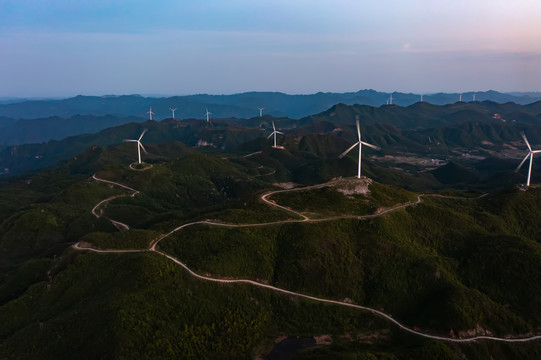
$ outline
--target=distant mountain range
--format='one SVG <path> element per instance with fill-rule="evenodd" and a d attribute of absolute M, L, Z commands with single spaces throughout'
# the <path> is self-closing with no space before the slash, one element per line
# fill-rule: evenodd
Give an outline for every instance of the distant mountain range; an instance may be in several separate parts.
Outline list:
<path fill-rule="evenodd" d="M 145 120 L 144 118 L 130 117 L 117 117 L 109 115 L 100 116 L 86 115 L 76 115 L 66 119 L 56 116 L 44 118 L 15 120 L 8 118 L 0 118 L 0 145 L 15 145 L 33 143 L 40 143 L 52 140 L 60 140 L 69 136 L 88 133 L 94 133 L 103 129 L 132 122 L 141 122 Z"/>
<path fill-rule="evenodd" d="M 32 119 L 56 116 L 67 118 L 77 115 L 91 115 L 98 116 L 113 115 L 119 117 L 137 116 L 144 117 L 151 106 L 157 120 L 171 117 L 170 108 L 177 108 L 174 116 L 180 119 L 193 118 L 203 118 L 207 108 L 214 118 L 251 118 L 259 115 L 258 107 L 264 107 L 263 113 L 277 117 L 285 116 L 297 119 L 324 111 L 336 104 L 341 103 L 349 105 L 357 104 L 377 107 L 388 104 L 392 94 L 392 103 L 401 106 L 409 106 L 421 100 L 421 94 L 395 92 L 391 93 L 380 92 L 373 90 L 361 90 L 356 92 L 340 93 L 320 93 L 305 95 L 290 95 L 278 92 L 251 92 L 229 95 L 208 95 L 204 94 L 155 98 L 136 95 L 78 96 L 65 99 L 20 101 L 16 99 L 7 99 L 0 103 L 0 116 L 15 119 Z M 483 92 L 468 92 L 462 94 L 462 101 L 471 102 L 475 94 L 475 101 L 483 101 L 487 100 L 499 103 L 513 102 L 522 105 L 541 100 L 541 93 L 502 93 L 490 90 Z M 423 101 L 435 105 L 451 104 L 459 101 L 460 93 L 436 93 L 423 95 Z"/>

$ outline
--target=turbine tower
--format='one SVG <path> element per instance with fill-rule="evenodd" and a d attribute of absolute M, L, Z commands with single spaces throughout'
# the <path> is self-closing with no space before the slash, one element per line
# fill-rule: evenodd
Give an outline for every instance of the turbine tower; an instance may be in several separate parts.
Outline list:
<path fill-rule="evenodd" d="M 207 108 L 206 109 L 206 121 L 209 122 L 210 122 L 209 115 L 213 114 L 209 112 Z"/>
<path fill-rule="evenodd" d="M 172 118 L 175 119 L 174 113 L 175 113 L 176 108 L 169 108 L 172 112 Z"/>
<path fill-rule="evenodd" d="M 274 143 L 273 148 L 277 148 L 276 139 L 276 134 L 284 134 L 281 132 L 276 130 L 275 126 L 274 121 L 272 121 L 273 131 L 267 138 L 268 139 L 272 136 L 274 136 Z"/>
<path fill-rule="evenodd" d="M 423 94 L 419 95 L 421 96 L 421 100 L 419 101 L 423 102 Z"/>
<path fill-rule="evenodd" d="M 154 113 L 153 114 L 152 110 L 150 106 L 150 111 L 146 113 L 150 114 L 149 115 L 149 120 L 152 120 L 152 116 Z"/>
<path fill-rule="evenodd" d="M 264 108 L 259 108 L 258 106 L 259 111 L 259 115 L 260 119 L 262 116 L 262 112 Z"/>
<path fill-rule="evenodd" d="M 462 94 L 459 94 L 459 102 L 462 102 Z"/>
<path fill-rule="evenodd" d="M 361 134 L 360 129 L 359 118 L 360 117 L 356 116 L 356 122 L 358 138 L 358 141 L 345 151 L 339 156 L 340 159 L 344 157 L 348 153 L 355 147 L 358 145 L 359 146 L 358 163 L 358 169 L 357 178 L 359 178 L 360 180 L 361 174 L 361 163 L 362 145 L 365 145 L 373 148 L 377 150 L 381 150 L 380 149 L 379 147 L 365 142 L 361 140 Z"/>
<path fill-rule="evenodd" d="M 522 136 L 529 150 L 528 154 L 526 155 L 515 171 L 516 172 L 520 169 L 529 156 L 530 159 L 529 164 L 528 176 L 527 179 L 527 184 L 525 185 L 529 186 L 530 184 L 531 172 L 533 159 L 533 155 L 536 153 L 540 153 L 541 151 L 541 150 L 532 150 L 532 149 L 524 133 L 522 133 Z"/>
<path fill-rule="evenodd" d="M 473 102 L 475 102 L 475 99 L 476 95 L 477 94 L 473 93 Z"/>
<path fill-rule="evenodd" d="M 139 139 L 136 140 L 132 139 L 125 139 L 124 142 L 135 142 L 137 143 L 138 157 L 138 162 L 140 165 L 141 161 L 141 154 L 140 150 L 142 149 L 145 153 L 148 153 L 141 143 L 142 142 L 140 142 L 142 138 L 147 131 L 149 129 L 144 129 L 139 138 Z"/>

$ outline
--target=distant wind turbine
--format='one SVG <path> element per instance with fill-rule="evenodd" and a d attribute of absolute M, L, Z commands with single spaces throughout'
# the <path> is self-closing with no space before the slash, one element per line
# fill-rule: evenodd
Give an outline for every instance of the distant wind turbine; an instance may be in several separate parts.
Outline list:
<path fill-rule="evenodd" d="M 390 95 L 389 101 L 389 105 L 392 105 L 393 97 L 392 96 L 392 92 Z"/>
<path fill-rule="evenodd" d="M 473 93 L 473 102 L 475 102 L 475 99 L 476 95 L 477 94 Z"/>
<path fill-rule="evenodd" d="M 125 139 L 124 142 L 135 142 L 137 143 L 138 157 L 138 163 L 141 163 L 141 154 L 140 150 L 142 149 L 145 153 L 148 153 L 141 143 L 142 142 L 140 142 L 142 138 L 147 131 L 149 129 L 144 129 L 139 138 L 139 139 L 136 140 L 132 139 Z"/>
<path fill-rule="evenodd" d="M 533 159 L 533 155 L 536 153 L 540 153 L 541 151 L 541 150 L 532 150 L 532 149 L 524 133 L 522 133 L 522 136 L 529 150 L 529 152 L 524 158 L 517 168 L 516 168 L 515 172 L 519 172 L 518 171 L 522 166 L 529 156 L 529 159 L 530 157 L 528 175 L 527 180 L 527 184 L 525 185 L 529 186 L 530 184 L 531 172 Z"/>
<path fill-rule="evenodd" d="M 175 113 L 176 108 L 169 108 L 172 112 L 172 116 L 173 120 L 175 117 L 174 113 Z"/>
<path fill-rule="evenodd" d="M 421 100 L 419 101 L 423 102 L 423 94 L 419 95 L 421 96 Z"/>
<path fill-rule="evenodd" d="M 361 134 L 360 129 L 359 118 L 357 115 L 356 119 L 356 123 L 358 136 L 358 142 L 354 144 L 340 155 L 339 157 L 340 159 L 344 157 L 348 153 L 356 146 L 358 145 L 359 147 L 358 162 L 358 171 L 357 178 L 361 178 L 361 163 L 362 145 L 365 145 L 373 148 L 377 150 L 381 150 L 380 149 L 379 147 L 365 142 L 361 140 Z"/>
<path fill-rule="evenodd" d="M 150 114 L 149 115 L 149 120 L 152 120 L 152 116 L 154 113 L 153 114 L 152 110 L 150 106 L 150 111 L 146 113 Z"/>
<path fill-rule="evenodd" d="M 459 102 L 462 102 L 462 94 L 459 94 Z"/>
<path fill-rule="evenodd" d="M 259 112 L 259 117 L 262 117 L 262 111 L 265 109 L 263 108 L 259 108 L 258 106 Z"/>
<path fill-rule="evenodd" d="M 274 136 L 274 143 L 273 148 L 277 148 L 276 139 L 276 134 L 284 134 L 281 132 L 276 130 L 275 126 L 274 121 L 272 121 L 273 131 L 267 138 L 268 139 L 272 136 Z"/>
<path fill-rule="evenodd" d="M 213 114 L 209 112 L 207 108 L 206 109 L 206 121 L 209 122 L 210 122 L 209 115 Z"/>

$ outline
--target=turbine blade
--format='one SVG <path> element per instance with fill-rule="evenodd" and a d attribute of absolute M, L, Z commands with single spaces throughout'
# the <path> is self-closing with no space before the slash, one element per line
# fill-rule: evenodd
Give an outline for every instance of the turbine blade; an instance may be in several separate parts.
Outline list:
<path fill-rule="evenodd" d="M 138 140 L 129 139 L 125 139 L 122 141 L 127 142 L 138 142 Z"/>
<path fill-rule="evenodd" d="M 139 142 L 138 144 L 143 151 L 148 154 L 148 153 L 142 144 Z"/>
<path fill-rule="evenodd" d="M 361 141 L 361 137 L 360 126 L 359 121 L 360 120 L 356 119 L 356 122 L 357 130 L 359 143 Z"/>
<path fill-rule="evenodd" d="M 273 120 L 272 122 L 273 130 L 276 131 L 275 125 Z"/>
<path fill-rule="evenodd" d="M 530 151 L 531 152 L 532 150 L 530 145 L 526 137 L 525 133 L 523 133 L 521 134 L 528 147 L 528 148 Z"/>
<path fill-rule="evenodd" d="M 360 143 L 358 142 L 354 144 L 349 148 L 341 154 L 339 155 L 339 159 L 341 159 L 349 152 Z"/>
<path fill-rule="evenodd" d="M 278 134 L 282 134 L 282 135 L 285 133 L 278 131 L 274 131 Z"/>
<path fill-rule="evenodd" d="M 266 138 L 268 139 L 274 135 L 274 132 L 273 132 Z"/>
<path fill-rule="evenodd" d="M 541 151 L 541 150 L 533 150 L 532 153 L 540 153 Z"/>
<path fill-rule="evenodd" d="M 530 155 L 530 153 L 528 153 L 524 158 L 522 161 L 515 170 L 515 172 L 519 172 L 518 171 L 522 166 L 528 158 Z"/>
<path fill-rule="evenodd" d="M 144 135 L 148 130 L 149 129 L 144 129 L 139 138 L 138 141 L 140 141 Z"/>
<path fill-rule="evenodd" d="M 363 141 L 361 141 L 361 144 L 365 145 L 377 150 L 381 150 L 382 149 L 378 146 L 367 143 Z"/>

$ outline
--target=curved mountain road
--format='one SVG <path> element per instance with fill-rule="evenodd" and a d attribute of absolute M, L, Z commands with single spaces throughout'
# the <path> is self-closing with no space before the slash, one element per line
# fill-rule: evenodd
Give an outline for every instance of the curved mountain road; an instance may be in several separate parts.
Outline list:
<path fill-rule="evenodd" d="M 269 205 L 292 213 L 302 218 L 298 220 L 285 220 L 265 223 L 245 224 L 231 224 L 206 220 L 183 224 L 162 236 L 152 243 L 149 249 L 129 250 L 105 250 L 81 247 L 79 242 L 73 245 L 73 249 L 102 253 L 132 253 L 153 252 L 165 257 L 182 267 L 191 275 L 198 279 L 226 284 L 237 283 L 248 284 L 281 293 L 314 301 L 332 304 L 362 310 L 384 318 L 406 332 L 426 338 L 449 342 L 462 343 L 474 342 L 480 340 L 487 340 L 512 343 L 517 342 L 527 342 L 541 339 L 541 335 L 518 337 L 501 337 L 482 335 L 465 338 L 457 338 L 432 334 L 413 329 L 396 320 L 390 315 L 376 309 L 346 302 L 316 297 L 273 286 L 247 279 L 221 279 L 201 275 L 195 272 L 177 258 L 156 249 L 157 244 L 163 239 L 184 228 L 195 225 L 202 225 L 232 227 L 243 227 L 268 226 L 291 223 L 308 222 L 319 222 L 350 218 L 355 219 L 369 219 L 379 217 L 394 211 L 421 203 L 423 197 L 432 196 L 446 198 L 459 198 L 451 196 L 445 196 L 437 194 L 419 194 L 417 200 L 386 209 L 376 214 L 356 216 L 351 215 L 345 216 L 340 216 L 318 219 L 311 219 L 305 215 L 287 207 L 275 203 L 267 198 L 274 194 L 292 191 L 298 191 L 331 186 L 341 180 L 337 180 L 328 183 L 299 188 L 273 191 L 262 195 L 260 199 Z M 140 192 L 120 183 L 98 178 L 94 174 L 93 179 L 97 181 L 119 186 L 132 192 L 131 197 Z M 91 210 L 96 217 L 95 209 L 104 203 L 118 197 L 114 196 L 102 201 Z M 475 198 L 460 198 L 473 200 L 478 199 L 487 195 L 487 193 Z"/>

